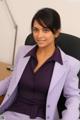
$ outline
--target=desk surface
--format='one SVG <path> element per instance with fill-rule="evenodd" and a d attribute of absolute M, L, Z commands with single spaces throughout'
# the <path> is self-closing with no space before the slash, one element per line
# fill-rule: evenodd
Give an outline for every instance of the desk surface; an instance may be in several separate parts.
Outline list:
<path fill-rule="evenodd" d="M 3 80 L 4 79 L 11 74 L 11 71 L 7 70 L 8 66 L 9 68 L 10 66 L 11 65 L 3 62 L 0 62 L 0 80 Z M 4 97 L 2 96 L 0 96 L 0 103 L 1 103 Z"/>
<path fill-rule="evenodd" d="M 11 65 L 3 62 L 0 62 L 0 80 L 4 79 L 5 78 L 11 74 L 11 71 L 7 70 L 8 66 L 9 68 L 10 66 Z"/>

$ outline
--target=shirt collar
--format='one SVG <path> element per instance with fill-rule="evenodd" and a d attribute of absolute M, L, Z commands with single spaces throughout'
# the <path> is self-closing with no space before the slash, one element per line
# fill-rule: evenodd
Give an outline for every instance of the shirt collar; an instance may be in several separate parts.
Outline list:
<path fill-rule="evenodd" d="M 54 53 L 48 60 L 48 61 L 52 61 L 55 62 L 53 61 L 60 63 L 62 66 L 63 63 L 61 55 L 59 48 L 56 48 Z M 37 46 L 36 46 L 30 50 L 24 57 L 31 56 L 35 58 L 36 58 L 36 54 Z"/>
<path fill-rule="evenodd" d="M 36 57 L 36 54 L 37 46 L 36 46 L 30 50 L 24 57 L 33 56 L 31 57 Z"/>
<path fill-rule="evenodd" d="M 62 65 L 63 63 L 61 55 L 59 48 L 56 48 L 54 53 L 53 54 L 49 59 L 50 62 L 51 60 L 59 63 Z"/>

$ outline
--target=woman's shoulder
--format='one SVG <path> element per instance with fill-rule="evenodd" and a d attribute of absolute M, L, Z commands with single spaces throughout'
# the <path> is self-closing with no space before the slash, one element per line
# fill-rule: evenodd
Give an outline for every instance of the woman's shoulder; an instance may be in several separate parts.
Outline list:
<path fill-rule="evenodd" d="M 76 68 L 80 70 L 80 61 L 74 57 L 70 55 L 67 54 L 61 50 L 60 49 L 61 53 L 63 62 L 66 61 L 65 63 L 73 68 Z"/>
<path fill-rule="evenodd" d="M 32 45 L 23 45 L 19 47 L 20 52 L 21 51 L 25 51 L 25 50 L 29 52 L 29 50 L 31 50 L 34 46 L 35 45 L 30 46 Z"/>
<path fill-rule="evenodd" d="M 35 46 L 33 45 L 34 46 L 28 45 L 23 45 L 21 46 L 20 46 L 18 50 L 18 54 L 20 54 L 24 56 L 26 54 Z"/>

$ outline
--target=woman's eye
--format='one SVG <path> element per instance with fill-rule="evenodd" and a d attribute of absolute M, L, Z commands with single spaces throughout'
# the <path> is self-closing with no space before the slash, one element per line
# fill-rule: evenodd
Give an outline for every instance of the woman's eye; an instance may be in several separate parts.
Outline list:
<path fill-rule="evenodd" d="M 32 31 L 35 32 L 40 32 L 38 31 L 46 32 L 44 33 L 51 31 L 47 28 L 44 28 L 40 30 L 41 29 L 35 28 L 33 28 Z"/>
<path fill-rule="evenodd" d="M 43 31 L 45 32 L 49 32 L 49 29 L 48 28 L 44 28 Z"/>
<path fill-rule="evenodd" d="M 33 28 L 32 30 L 33 32 L 37 32 L 39 30 L 37 28 Z"/>

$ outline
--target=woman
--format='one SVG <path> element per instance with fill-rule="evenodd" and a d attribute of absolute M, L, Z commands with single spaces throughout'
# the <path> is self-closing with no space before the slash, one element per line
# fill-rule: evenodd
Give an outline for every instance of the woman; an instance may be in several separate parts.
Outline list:
<path fill-rule="evenodd" d="M 13 73 L 10 77 L 5 80 L 0 81 L 0 95 L 5 94 L 6 94 L 2 103 L 0 107 L 1 119 L 10 120 L 48 120 L 46 119 L 53 120 L 59 120 L 58 112 L 57 109 L 57 105 L 62 91 L 63 89 L 64 95 L 66 98 L 66 105 L 65 103 L 66 108 L 62 113 L 62 120 L 78 120 L 79 114 L 79 99 L 80 95 L 79 94 L 78 83 L 78 79 L 77 74 L 80 68 L 80 62 L 76 59 L 70 56 L 65 54 L 61 49 L 56 46 L 56 41 L 58 36 L 59 36 L 61 27 L 61 23 L 59 14 L 53 9 L 49 8 L 43 8 L 38 11 L 34 16 L 32 20 L 31 27 L 32 32 L 36 45 L 32 47 L 30 46 L 25 46 L 21 47 L 17 56 L 16 61 L 15 67 Z"/>

